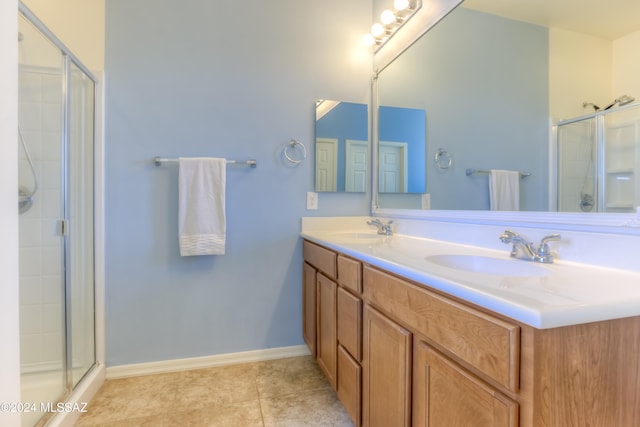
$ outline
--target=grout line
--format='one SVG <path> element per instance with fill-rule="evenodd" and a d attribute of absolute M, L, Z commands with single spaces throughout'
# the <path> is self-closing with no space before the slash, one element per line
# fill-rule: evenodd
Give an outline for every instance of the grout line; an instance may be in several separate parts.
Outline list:
<path fill-rule="evenodd" d="M 262 404 L 262 398 L 260 394 L 260 390 L 258 386 L 257 378 L 257 374 L 254 380 L 254 384 L 258 398 L 258 401 L 260 412 L 262 424 L 263 427 L 265 426 L 265 422 L 263 409 Z"/>

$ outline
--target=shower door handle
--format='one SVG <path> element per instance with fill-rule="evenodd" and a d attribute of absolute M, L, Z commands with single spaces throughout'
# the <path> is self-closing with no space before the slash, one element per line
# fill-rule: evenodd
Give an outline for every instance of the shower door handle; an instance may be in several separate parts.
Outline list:
<path fill-rule="evenodd" d="M 56 235 L 61 236 L 66 236 L 68 233 L 68 221 L 65 219 L 58 219 L 56 225 Z"/>

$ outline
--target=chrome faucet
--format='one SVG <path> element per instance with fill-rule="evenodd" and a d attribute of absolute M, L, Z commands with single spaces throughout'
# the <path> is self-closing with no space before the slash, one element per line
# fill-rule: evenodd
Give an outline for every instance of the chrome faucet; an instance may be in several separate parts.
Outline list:
<path fill-rule="evenodd" d="M 368 225 L 375 225 L 377 228 L 377 234 L 391 236 L 393 232 L 392 233 L 391 225 L 394 221 L 390 220 L 385 224 L 381 220 L 376 218 L 368 221 L 367 222 Z"/>
<path fill-rule="evenodd" d="M 528 242 L 516 233 L 506 229 L 499 237 L 504 244 L 512 243 L 513 245 L 511 253 L 511 257 L 543 263 L 553 263 L 553 258 L 548 243 L 550 241 L 561 240 L 561 234 L 554 234 L 543 237 L 537 249 L 535 249 L 533 243 Z"/>

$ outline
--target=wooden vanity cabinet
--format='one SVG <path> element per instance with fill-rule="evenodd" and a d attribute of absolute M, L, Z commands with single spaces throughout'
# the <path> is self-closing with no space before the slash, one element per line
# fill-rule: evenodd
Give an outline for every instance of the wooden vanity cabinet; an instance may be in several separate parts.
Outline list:
<path fill-rule="evenodd" d="M 303 269 L 303 335 L 311 353 L 335 390 L 356 426 L 361 426 L 362 388 L 362 368 L 360 364 L 362 357 L 362 300 L 360 295 L 362 288 L 362 264 L 358 261 L 336 253 L 313 243 L 304 240 L 303 247 L 304 264 Z"/>
<path fill-rule="evenodd" d="M 368 398 L 373 401 L 376 396 L 385 394 L 385 390 L 407 390 L 401 399 L 393 392 L 392 397 L 407 403 L 408 416 L 396 414 L 398 425 L 411 425 L 415 427 L 461 426 L 468 427 L 518 427 L 519 404 L 499 390 L 518 392 L 519 382 L 520 328 L 516 325 L 494 317 L 373 267 L 364 267 L 365 327 L 364 348 L 371 349 L 375 340 L 383 341 L 368 332 L 369 320 L 372 313 L 390 323 L 407 325 L 406 329 L 396 324 L 396 328 L 407 334 L 406 343 L 375 345 L 375 352 L 383 352 L 386 347 L 394 347 L 405 358 L 408 374 L 398 376 L 399 369 L 387 360 L 386 364 L 396 371 L 396 377 L 389 377 L 377 387 L 371 388 L 369 379 L 378 375 L 368 365 L 376 362 L 373 350 L 365 351 L 365 412 Z M 377 312 L 370 305 L 381 311 Z"/>
<path fill-rule="evenodd" d="M 305 338 L 311 350 L 316 345 L 316 356 L 356 426 L 473 427 L 542 427 L 589 426 L 623 427 L 640 426 L 640 316 L 546 329 L 537 329 L 388 272 L 305 241 L 305 262 L 303 280 L 303 317 Z"/>

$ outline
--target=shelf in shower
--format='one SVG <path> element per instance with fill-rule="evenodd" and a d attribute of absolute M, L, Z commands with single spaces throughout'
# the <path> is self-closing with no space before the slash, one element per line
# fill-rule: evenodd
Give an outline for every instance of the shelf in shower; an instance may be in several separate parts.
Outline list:
<path fill-rule="evenodd" d="M 634 173 L 634 168 L 611 168 L 613 169 L 608 169 L 606 173 L 609 174 L 613 175 L 617 174 L 620 175 L 625 174 L 629 174 L 629 175 Z"/>
<path fill-rule="evenodd" d="M 606 204 L 606 209 L 609 210 L 613 210 L 620 211 L 624 210 L 629 212 L 633 211 L 635 207 L 633 203 L 631 202 L 612 202 Z"/>

